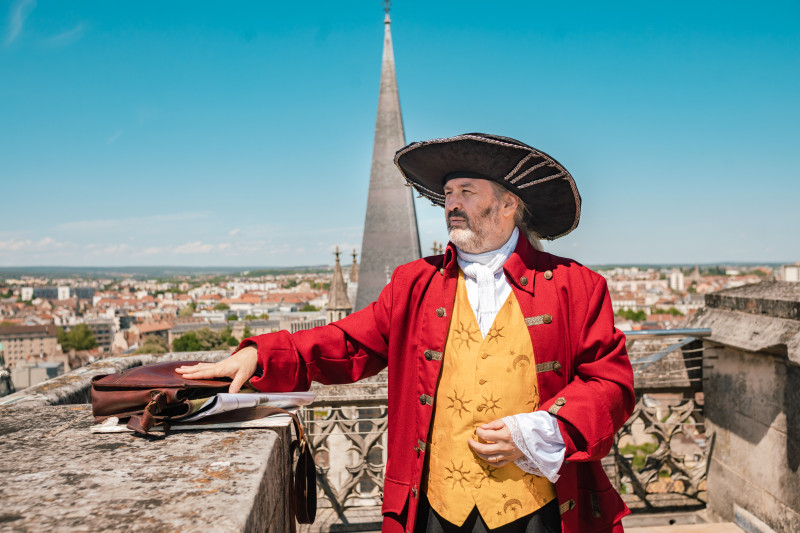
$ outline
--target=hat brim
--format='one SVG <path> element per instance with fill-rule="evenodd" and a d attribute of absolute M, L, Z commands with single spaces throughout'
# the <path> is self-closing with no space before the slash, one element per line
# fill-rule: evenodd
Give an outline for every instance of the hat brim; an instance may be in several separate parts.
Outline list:
<path fill-rule="evenodd" d="M 561 164 L 547 154 L 513 139 L 478 133 L 472 133 L 446 138 L 412 143 L 397 152 L 394 161 L 409 184 L 436 205 L 444 206 L 443 188 L 446 178 L 451 174 L 461 172 L 478 175 L 499 183 L 519 196 L 530 212 L 526 224 L 541 238 L 552 240 L 567 234 L 577 227 L 580 217 L 581 199 L 572 176 Z"/>

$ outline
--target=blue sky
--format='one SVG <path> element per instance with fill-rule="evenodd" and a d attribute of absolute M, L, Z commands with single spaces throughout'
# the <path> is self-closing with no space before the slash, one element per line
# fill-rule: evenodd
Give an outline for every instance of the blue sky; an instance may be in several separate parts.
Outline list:
<path fill-rule="evenodd" d="M 378 93 L 383 26 L 382 2 L 138 2 L 14 0 L 0 5 L 0 265 L 116 266 L 127 265 L 272 266 L 332 263 L 332 247 L 360 248 Z M 796 2 L 503 2 L 395 0 L 390 14 L 407 142 L 476 131 L 512 136 L 552 154 L 572 172 L 584 200 L 581 224 L 571 235 L 545 245 L 547 250 L 590 264 L 617 263 L 760 261 L 800 261 L 800 4 Z M 422 248 L 446 238 L 441 210 L 417 201 Z"/>

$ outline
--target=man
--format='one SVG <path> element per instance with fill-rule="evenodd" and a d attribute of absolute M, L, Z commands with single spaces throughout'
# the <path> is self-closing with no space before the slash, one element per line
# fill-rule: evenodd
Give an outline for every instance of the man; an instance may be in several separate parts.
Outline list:
<path fill-rule="evenodd" d="M 408 145 L 394 159 L 410 186 L 444 208 L 451 241 L 445 253 L 399 266 L 375 303 L 331 325 L 291 334 L 285 331 L 244 340 L 236 353 L 222 362 L 178 369 L 186 377 L 230 376 L 234 392 L 248 379 L 257 389 L 275 391 L 306 390 L 312 382 L 344 383 L 370 376 L 389 365 L 389 437 L 383 504 L 383 531 L 618 532 L 627 509 L 611 486 L 599 462 L 611 448 L 614 434 L 634 409 L 633 380 L 623 334 L 615 329 L 605 279 L 579 264 L 541 251 L 538 237 L 553 239 L 574 230 L 579 220 L 580 198 L 570 173 L 550 156 L 513 139 L 483 134 L 469 134 Z"/>

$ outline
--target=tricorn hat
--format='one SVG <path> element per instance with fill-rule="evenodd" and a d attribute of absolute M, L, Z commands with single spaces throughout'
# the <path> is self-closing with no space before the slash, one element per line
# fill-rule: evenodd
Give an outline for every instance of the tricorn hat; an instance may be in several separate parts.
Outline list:
<path fill-rule="evenodd" d="M 446 181 L 456 177 L 467 177 L 491 180 L 497 182 L 518 196 L 528 208 L 527 229 L 536 232 L 539 237 L 552 240 L 567 234 L 577 227 L 580 216 L 581 199 L 573 179 L 569 172 L 551 156 L 521 142 L 510 138 L 480 133 L 470 133 L 452 137 L 412 143 L 397 152 L 394 160 L 407 182 L 421 194 L 437 205 L 444 206 L 445 200 L 443 188 Z"/>

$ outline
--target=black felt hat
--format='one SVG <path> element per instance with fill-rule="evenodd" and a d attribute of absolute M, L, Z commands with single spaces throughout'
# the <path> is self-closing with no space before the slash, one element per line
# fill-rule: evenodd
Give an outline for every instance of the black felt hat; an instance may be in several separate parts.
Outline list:
<path fill-rule="evenodd" d="M 407 182 L 436 205 L 445 206 L 443 187 L 447 180 L 456 177 L 467 177 L 487 179 L 497 182 L 520 197 L 529 209 L 529 215 L 526 221 L 529 229 L 535 231 L 539 237 L 552 240 L 567 234 L 578 226 L 580 215 L 581 199 L 573 179 L 569 172 L 553 158 L 545 153 L 511 138 L 479 133 L 470 133 L 452 137 L 412 143 L 397 152 L 394 160 Z"/>

